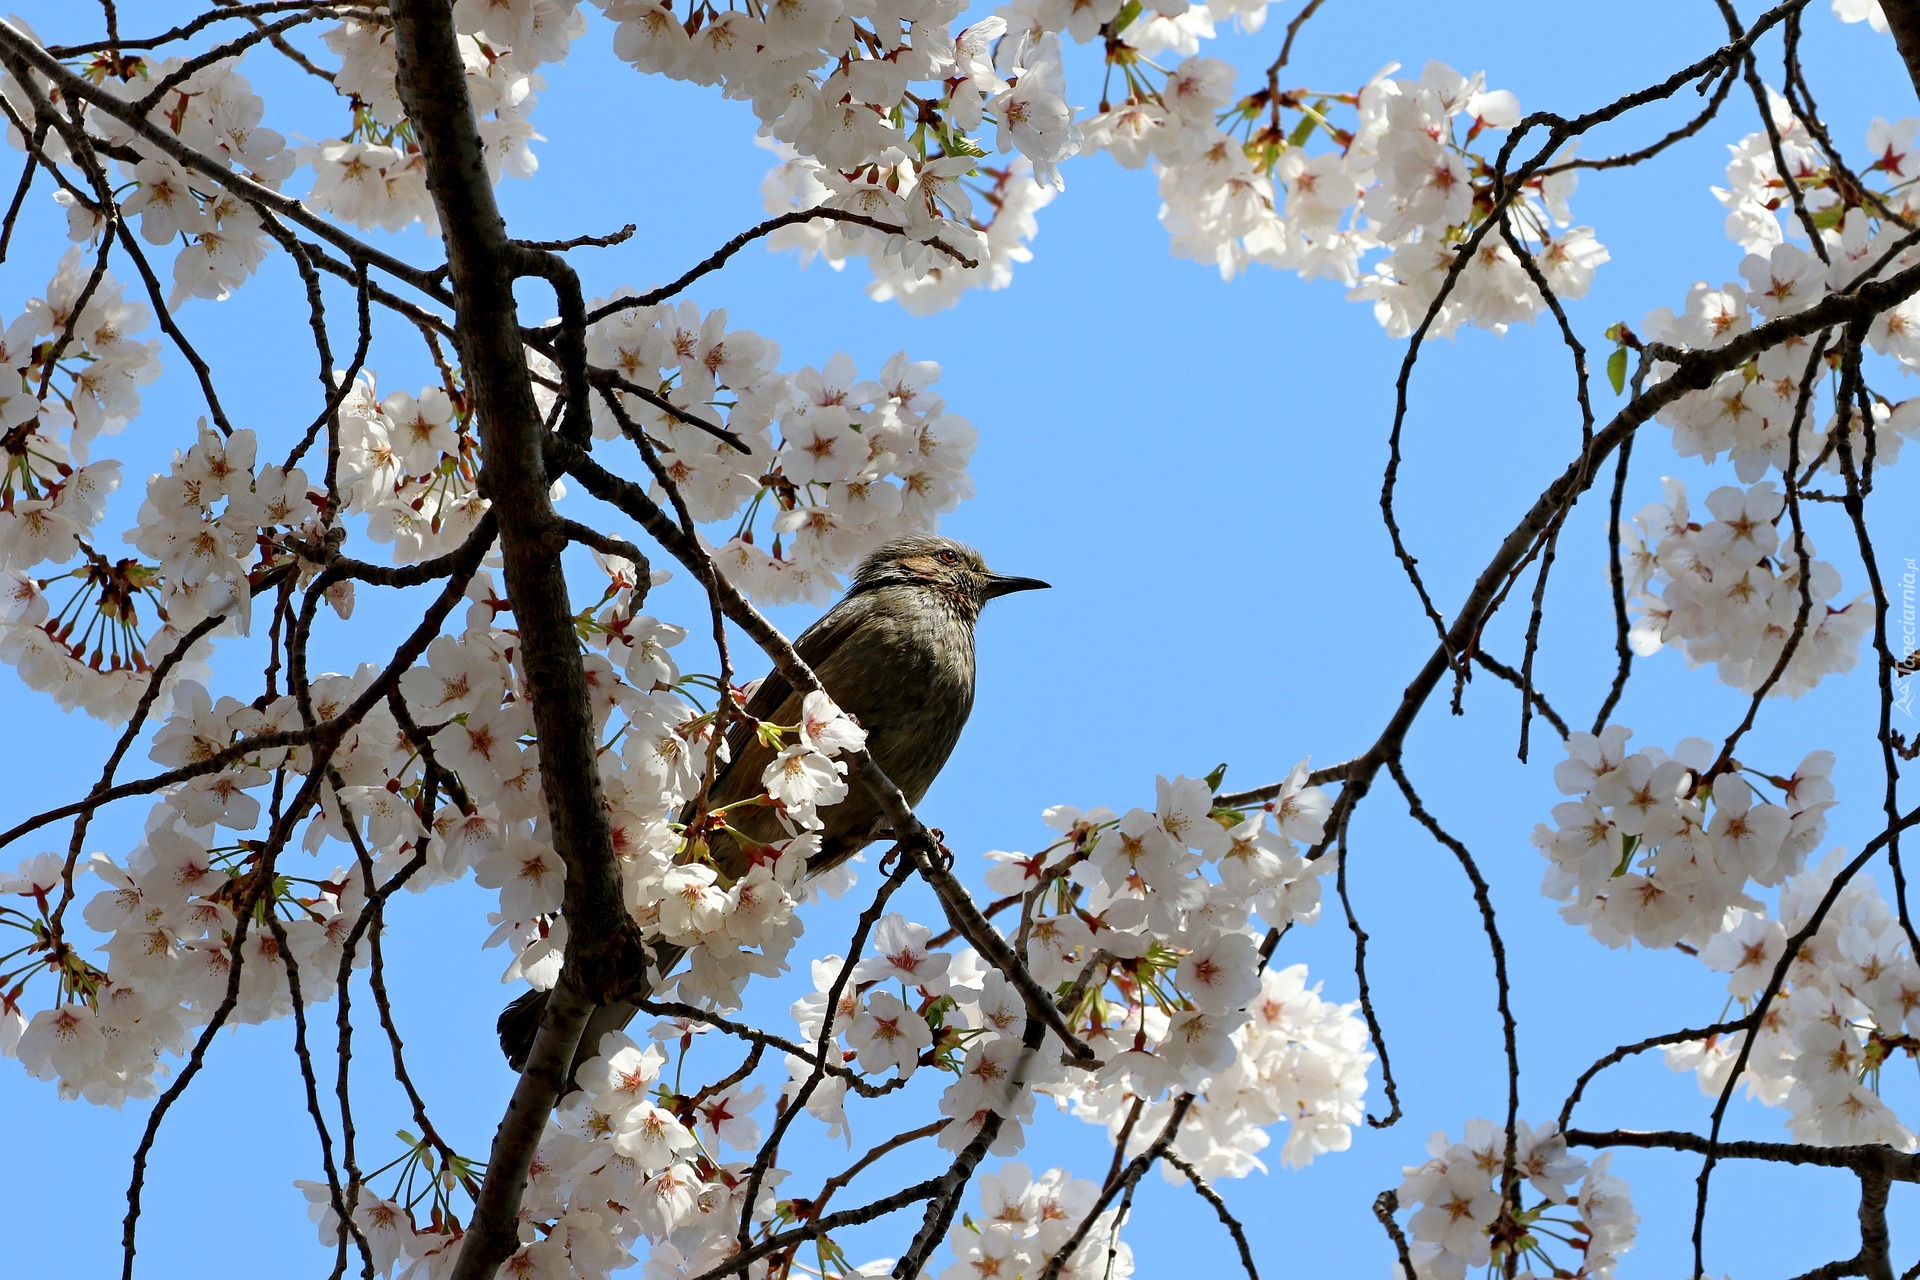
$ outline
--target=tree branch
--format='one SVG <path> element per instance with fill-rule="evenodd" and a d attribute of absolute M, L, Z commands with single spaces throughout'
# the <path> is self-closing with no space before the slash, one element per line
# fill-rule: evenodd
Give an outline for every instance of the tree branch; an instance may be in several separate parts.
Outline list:
<path fill-rule="evenodd" d="M 540 1133 L 561 1090 L 591 1008 L 609 998 L 625 973 L 645 968 L 645 950 L 628 910 L 600 788 L 594 721 L 561 558 L 567 534 L 552 506 L 542 443 L 544 432 L 524 358 L 512 285 L 525 253 L 512 245 L 494 199 L 449 7 L 426 0 L 393 0 L 399 95 L 420 140 L 445 244 L 461 354 L 483 441 L 481 487 L 498 515 L 504 575 L 520 633 L 520 652 L 541 752 L 541 779 L 553 847 L 566 868 L 564 910 L 572 925 L 565 967 L 546 1009 L 529 1059 L 492 1146 L 488 1169 L 455 1273 L 459 1280 L 486 1280 L 516 1247 L 519 1202 Z"/>

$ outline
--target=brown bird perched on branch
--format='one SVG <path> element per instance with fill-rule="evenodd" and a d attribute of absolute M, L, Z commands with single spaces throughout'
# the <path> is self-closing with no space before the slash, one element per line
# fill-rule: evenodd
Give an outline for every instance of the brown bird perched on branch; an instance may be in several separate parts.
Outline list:
<path fill-rule="evenodd" d="M 912 535 L 887 542 L 862 561 L 844 598 L 798 637 L 794 647 L 838 705 L 866 729 L 868 753 L 912 804 L 918 804 L 949 757 L 971 710 L 975 677 L 974 628 L 986 602 L 1004 594 L 1048 587 L 1043 581 L 990 573 L 978 552 L 943 536 Z M 709 812 L 763 793 L 762 774 L 776 752 L 754 735 L 757 722 L 793 725 L 800 720 L 802 697 L 777 670 L 762 681 L 726 733 L 730 756 L 708 791 Z M 809 863 L 809 875 L 830 871 L 884 832 L 888 824 L 875 799 L 857 784 L 841 802 L 820 810 L 822 849 Z M 546 1003 L 546 992 L 529 991 L 511 1003 L 498 1019 L 499 1040 L 511 1066 L 518 1071 L 529 1053 Z M 745 806 L 728 814 L 728 823 L 757 844 L 784 840 L 788 834 L 772 806 Z M 594 1055 L 605 1031 L 623 1028 L 637 1010 L 627 1003 L 596 1009 L 581 1040 L 574 1066 Z M 715 866 L 730 879 L 746 873 L 749 860 L 726 830 L 707 835 Z M 679 953 L 663 947 L 662 966 L 673 964 Z M 695 819 L 691 801 L 681 820 Z"/>

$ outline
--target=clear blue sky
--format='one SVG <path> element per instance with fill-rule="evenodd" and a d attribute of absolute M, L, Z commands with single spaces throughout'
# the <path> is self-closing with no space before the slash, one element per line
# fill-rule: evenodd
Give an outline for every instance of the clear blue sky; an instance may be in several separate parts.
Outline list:
<path fill-rule="evenodd" d="M 899 348 L 943 364 L 947 402 L 980 428 L 976 497 L 946 523 L 1004 571 L 1047 578 L 1055 590 L 999 604 L 982 624 L 980 698 L 959 752 L 922 808 L 977 878 L 986 848 L 1037 848 L 1044 806 L 1151 803 L 1153 777 L 1232 763 L 1231 785 L 1269 781 L 1306 753 L 1324 764 L 1364 749 L 1429 651 L 1428 628 L 1390 553 L 1375 507 L 1401 347 L 1335 288 L 1258 269 L 1235 283 L 1169 254 L 1151 176 L 1077 159 L 1012 287 L 926 319 L 866 300 L 859 266 L 838 274 L 751 248 L 690 296 L 780 343 L 786 369 L 849 352 L 866 372 Z M 1423 1155 L 1427 1134 L 1505 1105 L 1490 965 L 1465 879 L 1386 791 L 1375 791 L 1352 831 L 1351 892 L 1373 940 L 1373 981 L 1408 1116 L 1309 1168 L 1223 1184 L 1270 1275 L 1386 1275 L 1390 1252 L 1369 1205 Z M 1512 951 L 1526 1117 L 1552 1117 L 1577 1070 L 1616 1044 L 1719 1016 L 1724 985 L 1682 954 L 1606 951 L 1557 919 L 1527 834 L 1551 809 L 1557 745 L 1537 722 L 1533 765 L 1514 761 L 1515 693 L 1482 679 L 1457 720 L 1434 707 L 1410 740 L 1409 768 L 1436 813 L 1480 855 Z M 500 188 L 512 233 L 532 239 L 641 226 L 627 245 L 579 257 L 592 293 L 667 280 L 760 217 L 758 183 L 768 164 L 747 109 L 710 91 L 639 78 L 612 60 L 599 18 L 534 112 L 540 175 Z M 311 1273 L 324 1265 L 293 1181 L 319 1169 L 283 1024 L 225 1035 L 162 1135 L 150 1171 L 140 1274 Z M 1415 378 L 1402 511 L 1408 537 L 1445 610 L 1579 441 L 1569 366 L 1551 329 L 1521 329 L 1500 340 L 1476 331 L 1430 349 Z M 1331 0 L 1298 41 L 1290 77 L 1317 88 L 1357 87 L 1383 63 L 1440 59 L 1517 93 L 1523 108 L 1575 113 L 1661 77 L 1725 39 L 1710 2 L 1550 5 L 1494 0 L 1469 8 Z M 93 1277 L 116 1271 L 124 1186 L 146 1105 L 116 1113 L 70 1102 L 0 1063 L 0 1275 Z M 491 896 L 468 885 L 396 901 L 387 951 L 398 1015 L 437 1124 L 481 1156 L 512 1082 L 492 1043 L 504 953 L 479 951 Z M 1724 120 L 1644 169 L 1585 178 L 1573 206 L 1614 255 L 1572 318 L 1591 348 L 1607 324 L 1681 302 L 1693 280 L 1738 278 L 1711 185 L 1754 115 L 1737 90 Z M 1713 1274 L 1791 1275 L 1854 1249 L 1851 1175 L 1721 1166 L 1707 1257 Z M 278 258 L 229 304 L 189 303 L 181 319 L 210 353 L 235 423 L 281 433 L 318 398 L 292 272 Z M 1588 499 L 1562 541 L 1539 665 L 1539 686 L 1576 721 L 1589 721 L 1612 671 L 1602 502 Z M 1771 706 L 1745 757 L 1789 768 L 1814 746 L 1842 751 L 1828 844 L 1857 848 L 1874 827 L 1873 680 L 1864 667 L 1797 704 Z M 10 815 L 86 790 L 109 737 L 101 727 L 0 682 Z M 1889 39 L 1835 23 L 1817 2 L 1807 18 L 1813 84 L 1838 139 L 1857 150 L 1870 117 L 1916 113 Z M 1670 652 L 1644 663 L 1618 716 L 1643 744 L 1725 734 L 1744 701 Z M 1233 1265 L 1229 1242 L 1191 1192 L 1150 1181 L 1128 1230 L 1143 1276 L 1210 1274 Z M 1685 1266 L 1692 1161 L 1622 1152 L 1644 1224 L 1627 1273 L 1671 1275 Z M 1708 1106 L 1691 1081 L 1651 1059 L 1613 1072 L 1581 1113 L 1593 1125 L 1701 1128 Z M 167 372 L 116 453 L 129 462 L 118 527 L 199 410 L 183 365 L 166 352 Z M 1351 940 L 1335 915 L 1287 937 L 1278 962 L 1308 961 L 1330 998 L 1352 999 Z M 1036 1125 L 1023 1160 L 1099 1177 L 1107 1157 L 1100 1133 L 1063 1117 Z M 0 316 L 44 285 L 54 213 L 42 194 L 0 277 Z M 385 1049 L 363 1032 L 360 1128 L 368 1159 L 407 1116 L 380 1076 Z M 1643 434 L 1627 509 L 1656 499 L 1661 474 L 1687 476 L 1697 496 L 1733 477 L 1674 459 L 1661 429 Z M 1911 459 L 1875 490 L 1884 555 L 1920 557 Z M 366 591 L 352 627 L 327 632 L 328 661 L 345 670 L 400 625 Z M 1584 144 L 1583 154 L 1625 149 L 1660 135 L 1697 101 L 1686 94 Z M 1253 69 L 1271 60 L 1287 9 L 1262 34 L 1223 38 L 1211 52 Z M 1825 508 L 1810 515 L 1820 552 L 1865 589 L 1842 527 Z M 89 847 L 129 848 L 144 810 L 134 805 L 97 824 Z M 386 328 L 403 360 L 375 361 L 386 387 L 424 380 L 405 334 Z M 1783 1113 L 1737 1105 L 1730 1133 L 1784 1137 Z M 1895 1191 L 1896 1257 L 1920 1250 L 1920 1215 Z M 845 911 L 809 918 L 809 951 L 844 945 Z M 855 1257 L 896 1253 L 908 1224 L 854 1239 Z M 245 69 L 261 86 L 311 92 L 257 53 Z M 1493 630 L 1492 652 L 1517 659 L 1521 615 L 1512 608 Z M 44 35 L 63 30 L 61 0 L 23 6 Z M 702 617 L 679 581 L 661 595 L 667 616 Z M 1068 98 L 1090 109 L 1098 84 L 1082 57 Z M 1913 1118 L 1914 1078 L 1889 1071 L 1889 1094 Z M 142 3 L 121 6 L 128 30 L 163 25 Z M 826 1170 L 839 1152 L 799 1152 L 801 1170 Z M 420 261 L 433 251 L 416 233 L 398 244 Z"/>

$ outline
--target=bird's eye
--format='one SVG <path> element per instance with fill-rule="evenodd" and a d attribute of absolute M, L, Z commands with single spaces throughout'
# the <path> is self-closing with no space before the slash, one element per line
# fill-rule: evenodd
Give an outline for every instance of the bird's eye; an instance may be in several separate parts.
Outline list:
<path fill-rule="evenodd" d="M 951 565 L 959 563 L 959 556 L 953 549 L 944 549 L 938 553 L 938 557 L 941 562 Z"/>

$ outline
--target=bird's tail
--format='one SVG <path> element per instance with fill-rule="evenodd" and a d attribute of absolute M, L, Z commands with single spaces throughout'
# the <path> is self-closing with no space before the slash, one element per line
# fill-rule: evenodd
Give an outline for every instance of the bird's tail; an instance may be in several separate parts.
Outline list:
<path fill-rule="evenodd" d="M 500 1046 L 511 1068 L 517 1073 L 524 1069 L 548 1003 L 548 992 L 529 989 L 509 1003 L 498 1017 L 496 1025 Z M 623 1030 L 639 1010 L 633 1003 L 616 1002 L 595 1008 L 581 1037 L 569 1074 L 570 1081 L 583 1062 L 597 1055 L 602 1038 L 607 1032 Z M 669 972 L 685 954 L 685 948 L 657 943 L 652 950 L 659 973 Z M 646 998 L 652 985 L 648 980 L 636 994 L 640 999 Z"/>
<path fill-rule="evenodd" d="M 531 990 L 514 999 L 503 1011 L 496 1024 L 501 1046 L 511 1068 L 518 1073 L 524 1069 L 548 1003 L 548 992 Z M 595 1007 L 589 1017 L 569 1068 L 568 1079 L 571 1086 L 583 1063 L 599 1054 L 601 1041 L 607 1032 L 623 1030 L 639 1010 L 635 1005 L 623 1001 Z"/>
<path fill-rule="evenodd" d="M 540 990 L 528 990 L 509 1003 L 499 1015 L 496 1025 L 500 1045 L 510 1067 L 516 1072 L 521 1071 L 530 1052 L 547 1004 L 547 992 Z"/>

